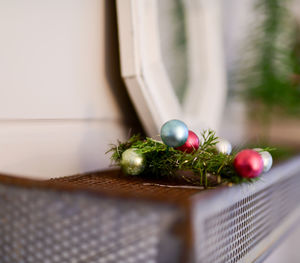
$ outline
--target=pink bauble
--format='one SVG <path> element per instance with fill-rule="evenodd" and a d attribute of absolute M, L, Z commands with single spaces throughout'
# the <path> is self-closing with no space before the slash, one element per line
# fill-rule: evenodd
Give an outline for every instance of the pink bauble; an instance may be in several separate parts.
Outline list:
<path fill-rule="evenodd" d="M 244 149 L 246 150 L 243 150 L 237 154 L 234 160 L 234 166 L 237 172 L 241 177 L 248 178 L 254 178 L 258 176 L 262 173 L 264 167 L 263 160 L 260 154 L 257 152 L 253 150 L 249 149 Z"/>
<path fill-rule="evenodd" d="M 189 130 L 188 137 L 187 141 L 182 146 L 175 148 L 183 152 L 190 153 L 198 149 L 199 147 L 200 142 L 198 137 L 194 132 Z"/>

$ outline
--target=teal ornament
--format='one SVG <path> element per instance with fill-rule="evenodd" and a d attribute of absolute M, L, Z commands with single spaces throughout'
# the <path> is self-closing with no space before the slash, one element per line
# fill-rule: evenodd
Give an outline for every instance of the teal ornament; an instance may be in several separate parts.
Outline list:
<path fill-rule="evenodd" d="M 263 172 L 268 172 L 271 168 L 273 163 L 273 159 L 271 154 L 267 151 L 264 151 L 260 148 L 254 148 L 253 150 L 257 151 L 261 156 L 263 160 L 264 168 L 263 167 Z"/>
<path fill-rule="evenodd" d="M 179 120 L 174 119 L 174 120 L 167 121 L 162 127 L 161 129 L 161 133 L 160 133 L 162 141 L 167 145 L 171 147 L 179 147 L 185 144 L 188 138 L 188 134 L 189 134 L 188 128 L 185 123 Z"/>
<path fill-rule="evenodd" d="M 136 149 L 135 148 L 131 148 L 124 151 L 121 158 L 121 166 L 124 173 L 131 175 L 137 175 L 141 173 L 145 168 L 145 159 L 143 155 L 144 154 L 137 153 Z"/>

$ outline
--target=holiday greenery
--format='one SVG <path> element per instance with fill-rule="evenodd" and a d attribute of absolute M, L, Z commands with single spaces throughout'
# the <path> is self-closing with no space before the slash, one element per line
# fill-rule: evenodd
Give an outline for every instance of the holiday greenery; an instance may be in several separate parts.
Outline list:
<path fill-rule="evenodd" d="M 241 65 L 240 79 L 245 88 L 244 91 L 245 96 L 251 103 L 256 102 L 255 107 L 257 113 L 257 106 L 261 106 L 263 114 L 259 114 L 266 126 L 274 109 L 286 114 L 300 114 L 300 51 L 299 28 L 287 6 L 291 2 L 288 0 L 256 0 L 255 11 L 256 20 L 255 27 L 248 31 L 253 35 L 249 37 L 247 43 L 250 43 L 243 56 L 244 60 Z"/>
<path fill-rule="evenodd" d="M 226 154 L 218 151 L 216 146 L 220 139 L 216 137 L 215 132 L 211 130 L 202 132 L 199 148 L 190 153 L 169 146 L 159 141 L 154 140 L 151 138 L 143 138 L 139 135 L 134 135 L 126 142 L 120 142 L 116 145 L 112 145 L 112 147 L 108 152 L 112 154 L 110 159 L 117 165 L 122 166 L 122 162 L 123 154 L 129 149 L 133 149 L 136 154 L 141 165 L 140 168 L 143 168 L 138 176 L 165 178 L 171 179 L 180 176 L 188 182 L 202 186 L 209 187 L 229 183 L 235 183 L 252 182 L 258 180 L 258 177 L 254 178 L 244 178 L 238 174 L 234 166 L 234 161 L 236 153 L 230 154 Z M 192 177 L 185 175 L 187 171 L 191 173 Z M 260 151 L 270 151 L 268 147 Z M 125 172 L 128 171 L 125 166 Z M 144 160 L 141 159 L 143 156 Z"/>

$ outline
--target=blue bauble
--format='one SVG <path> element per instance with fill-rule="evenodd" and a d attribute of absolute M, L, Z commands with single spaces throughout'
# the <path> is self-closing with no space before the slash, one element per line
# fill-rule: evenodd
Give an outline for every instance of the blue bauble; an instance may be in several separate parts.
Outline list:
<path fill-rule="evenodd" d="M 160 133 L 162 141 L 167 145 L 171 147 L 179 147 L 183 145 L 187 141 L 188 137 L 188 128 L 185 123 L 179 120 L 170 120 L 163 125 L 161 129 L 161 133 Z"/>

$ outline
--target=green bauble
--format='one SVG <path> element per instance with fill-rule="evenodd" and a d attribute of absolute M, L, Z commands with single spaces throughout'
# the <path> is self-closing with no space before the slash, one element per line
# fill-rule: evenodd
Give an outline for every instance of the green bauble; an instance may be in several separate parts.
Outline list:
<path fill-rule="evenodd" d="M 123 152 L 121 160 L 121 165 L 122 169 L 126 174 L 133 175 L 137 175 L 141 173 L 145 168 L 145 159 L 143 155 L 143 154 L 138 153 L 137 154 L 136 149 L 132 148 L 131 149 L 127 149 L 127 150 Z"/>

